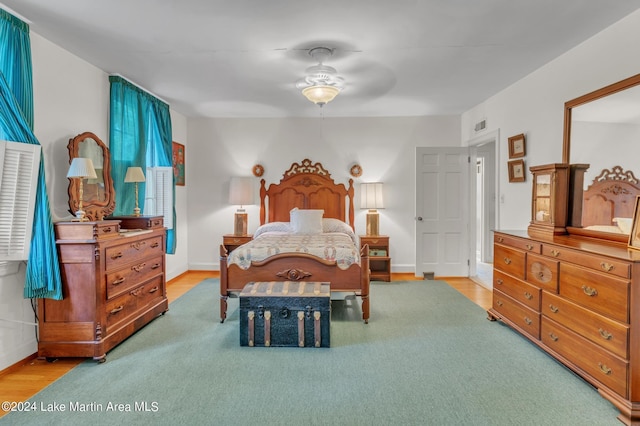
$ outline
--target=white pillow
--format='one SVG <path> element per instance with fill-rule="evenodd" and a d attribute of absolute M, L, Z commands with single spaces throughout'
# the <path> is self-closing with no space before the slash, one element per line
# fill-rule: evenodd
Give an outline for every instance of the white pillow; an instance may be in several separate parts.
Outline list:
<path fill-rule="evenodd" d="M 290 223 L 294 233 L 299 234 L 318 234 L 323 232 L 322 220 L 324 210 L 302 209 L 295 208 L 290 211 Z"/>

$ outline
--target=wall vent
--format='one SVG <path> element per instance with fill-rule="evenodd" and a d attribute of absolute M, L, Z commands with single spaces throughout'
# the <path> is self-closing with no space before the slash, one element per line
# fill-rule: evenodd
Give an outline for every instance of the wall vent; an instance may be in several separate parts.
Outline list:
<path fill-rule="evenodd" d="M 486 127 L 486 120 L 483 120 L 475 124 L 474 130 L 477 132 L 485 129 Z"/>

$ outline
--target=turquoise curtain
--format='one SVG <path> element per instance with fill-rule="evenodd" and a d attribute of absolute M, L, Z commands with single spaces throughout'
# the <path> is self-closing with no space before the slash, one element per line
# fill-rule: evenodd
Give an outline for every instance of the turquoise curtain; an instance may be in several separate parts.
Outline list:
<path fill-rule="evenodd" d="M 0 12 L 0 139 L 40 145 L 33 132 L 33 99 L 31 53 L 28 25 L 1 9 Z M 49 298 L 58 300 L 62 299 L 62 284 L 46 185 L 43 157 L 42 153 L 38 178 L 34 221 L 24 291 L 24 298 Z"/>
<path fill-rule="evenodd" d="M 135 207 L 135 186 L 124 182 L 127 168 L 131 166 L 139 166 L 146 172 L 146 167 L 163 166 L 172 166 L 172 132 L 169 106 L 165 103 L 119 76 L 110 76 L 110 140 L 109 144 L 116 200 L 114 215 L 130 215 Z M 173 213 L 174 220 L 173 229 L 167 230 L 167 253 L 171 254 L 175 253 L 176 240 L 175 235 L 175 201 L 174 202 Z M 140 196 L 139 205 L 144 205 L 145 184 L 138 184 Z M 173 187 L 175 200 L 175 181 Z"/>

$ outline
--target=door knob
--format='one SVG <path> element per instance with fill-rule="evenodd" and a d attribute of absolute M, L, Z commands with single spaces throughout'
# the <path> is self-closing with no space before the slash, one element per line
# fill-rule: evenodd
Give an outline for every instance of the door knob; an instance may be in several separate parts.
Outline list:
<path fill-rule="evenodd" d="M 418 220 L 416 221 L 423 221 L 423 219 L 424 218 L 420 217 L 415 218 Z"/>

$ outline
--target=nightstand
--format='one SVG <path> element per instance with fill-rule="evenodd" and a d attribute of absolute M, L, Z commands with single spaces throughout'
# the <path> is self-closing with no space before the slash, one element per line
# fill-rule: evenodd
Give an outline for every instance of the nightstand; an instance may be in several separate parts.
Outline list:
<path fill-rule="evenodd" d="M 391 259 L 389 255 L 389 236 L 382 236 L 360 235 L 360 245 L 361 249 L 365 245 L 369 245 L 370 280 L 375 281 L 382 281 L 391 282 Z"/>
<path fill-rule="evenodd" d="M 253 237 L 252 234 L 242 235 L 226 234 L 228 235 L 223 235 L 223 244 L 229 254 L 233 250 L 241 245 L 251 241 Z"/>

